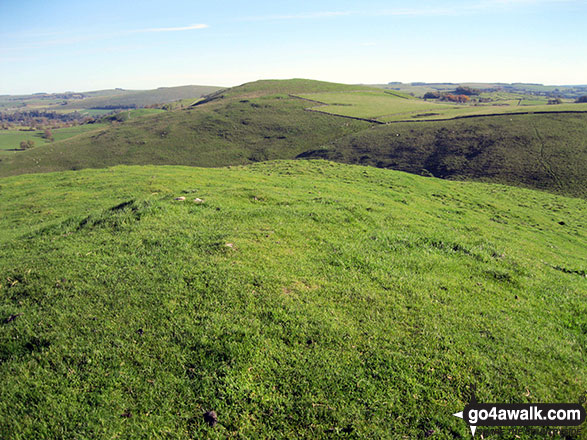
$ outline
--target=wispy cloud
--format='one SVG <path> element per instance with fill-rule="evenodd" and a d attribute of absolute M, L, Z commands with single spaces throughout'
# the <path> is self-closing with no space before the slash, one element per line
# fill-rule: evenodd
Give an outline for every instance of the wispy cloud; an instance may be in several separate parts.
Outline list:
<path fill-rule="evenodd" d="M 153 28 L 145 29 L 130 31 L 128 32 L 137 33 L 161 32 L 173 32 L 184 31 L 204 29 L 209 28 L 209 25 L 205 24 L 194 24 L 192 25 L 179 27 L 175 27 Z"/>
<path fill-rule="evenodd" d="M 312 19 L 327 18 L 356 15 L 356 13 L 352 11 L 317 11 L 319 12 L 314 12 L 294 14 L 272 15 L 249 17 L 244 17 L 237 20 L 239 21 L 267 21 L 290 20 Z"/>
<path fill-rule="evenodd" d="M 505 7 L 516 6 L 531 6 L 541 4 L 570 3 L 577 3 L 578 0 L 481 0 L 467 4 L 453 7 L 446 7 L 442 8 L 434 7 L 412 8 L 402 8 L 378 10 L 348 11 L 321 11 L 295 14 L 273 15 L 240 18 L 236 21 L 267 21 L 290 20 L 321 19 L 343 17 L 367 17 L 390 16 L 423 17 L 468 15 L 482 12 L 493 9 L 501 9 Z"/>

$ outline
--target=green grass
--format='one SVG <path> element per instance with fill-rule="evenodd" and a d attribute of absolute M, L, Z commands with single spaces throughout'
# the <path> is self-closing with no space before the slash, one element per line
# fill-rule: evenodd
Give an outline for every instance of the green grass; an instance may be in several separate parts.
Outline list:
<path fill-rule="evenodd" d="M 255 162 L 274 159 L 293 158 L 299 154 L 337 138 L 370 127 L 366 122 L 352 121 L 329 115 L 321 115 L 305 111 L 306 101 L 277 94 L 255 98 L 243 98 L 242 94 L 234 98 L 224 98 L 193 108 L 167 112 L 143 118 L 136 118 L 95 133 L 91 133 L 72 139 L 37 148 L 4 158 L 0 163 L 0 175 L 103 167 L 121 164 L 161 164 L 207 166 L 220 166 Z"/>
<path fill-rule="evenodd" d="M 244 96 L 249 95 L 254 97 L 270 95 L 283 95 L 305 93 L 334 92 L 376 90 L 366 86 L 344 84 L 296 78 L 289 80 L 261 80 L 248 83 L 223 91 L 219 91 L 218 93 L 227 97 Z"/>
<path fill-rule="evenodd" d="M 444 112 L 455 109 L 461 108 L 455 105 L 433 103 L 415 99 L 408 99 L 383 91 L 371 91 L 366 92 L 316 93 L 298 95 L 301 97 L 325 103 L 326 105 L 314 106 L 313 109 L 322 111 L 328 113 L 354 117 L 373 119 L 383 118 L 383 116 L 391 117 L 391 115 L 398 119 L 404 119 L 425 112 Z"/>
<path fill-rule="evenodd" d="M 147 116 L 157 115 L 165 112 L 165 110 L 159 109 L 135 109 L 133 110 L 126 110 L 120 111 L 110 115 L 103 117 L 102 121 L 118 122 L 122 122 Z"/>
<path fill-rule="evenodd" d="M 302 158 L 321 158 L 346 163 L 351 163 L 396 169 L 413 173 L 460 180 L 477 180 L 536 188 L 579 197 L 587 198 L 587 114 L 556 114 L 552 115 L 522 115 L 467 119 L 440 122 L 402 123 L 380 126 L 344 137 L 324 146 L 302 154 Z"/>
<path fill-rule="evenodd" d="M 413 121 L 444 119 L 475 115 L 490 115 L 504 113 L 542 112 L 563 111 L 578 111 L 587 112 L 587 104 L 574 104 L 546 105 L 543 101 L 533 100 L 518 107 L 518 100 L 511 100 L 511 96 L 506 100 L 476 105 L 468 104 L 453 104 L 412 99 L 406 99 L 390 94 L 389 91 L 378 90 L 367 92 L 340 92 L 299 94 L 300 97 L 317 101 L 323 103 L 322 105 L 309 105 L 312 109 L 331 114 L 361 118 L 373 119 L 382 122 Z M 537 103 L 542 103 L 542 105 L 528 105 Z"/>
<path fill-rule="evenodd" d="M 133 106 L 142 107 L 149 105 L 167 103 L 185 99 L 191 99 L 195 100 L 203 96 L 215 92 L 221 88 L 213 86 L 195 86 L 163 87 L 152 90 L 128 90 L 116 89 L 87 92 L 83 92 L 84 99 L 60 99 L 52 95 L 42 98 L 35 95 L 9 96 L 0 96 L 0 109 L 6 110 L 15 109 L 23 110 L 32 109 L 44 109 L 50 111 L 69 112 L 77 110 L 85 114 L 96 115 L 102 115 L 104 111 L 110 111 L 120 108 L 129 108 Z M 26 107 L 21 106 L 26 103 Z"/>
<path fill-rule="evenodd" d="M 104 109 L 82 109 L 78 110 L 68 110 L 71 111 L 79 111 L 81 114 L 90 116 L 94 117 L 98 117 L 106 115 L 112 112 L 114 110 Z"/>
<path fill-rule="evenodd" d="M 181 86 L 179 87 L 164 87 L 152 90 L 138 91 L 126 91 L 120 95 L 99 97 L 92 97 L 81 100 L 72 100 L 62 108 L 71 109 L 93 109 L 135 106 L 141 107 L 147 105 L 160 104 L 188 98 L 196 100 L 202 96 L 218 91 L 220 87 L 210 86 Z"/>
<path fill-rule="evenodd" d="M 481 402 L 575 402 L 587 387 L 586 201 L 505 186 L 445 181 L 385 170 L 309 160 L 217 169 L 177 167 L 128 167 L 49 174 L 26 175 L 0 179 L 0 433 L 1 439 L 114 438 L 222 439 L 227 438 L 426 438 L 470 438 L 467 426 L 450 414 L 462 410 L 473 385 Z M 216 410 L 220 424 L 211 429 L 202 421 L 204 411 Z M 204 205 L 191 202 L 194 197 L 204 198 Z M 186 202 L 172 200 L 184 194 Z"/>
<path fill-rule="evenodd" d="M 291 95 L 336 97 L 349 100 L 348 105 L 336 107 L 355 113 L 354 101 L 362 113 L 381 100 L 377 108 L 385 112 L 419 108 L 418 112 L 425 112 L 431 106 L 467 111 L 478 107 L 440 105 L 411 98 L 407 99 L 364 87 L 296 79 L 283 81 L 259 81 L 220 92 L 204 103 L 185 109 L 173 110 L 143 118 L 136 117 L 98 132 L 83 134 L 71 139 L 0 157 L 0 176 L 28 173 L 97 168 L 119 165 L 187 165 L 209 167 L 244 164 L 268 160 L 316 157 L 348 163 L 357 163 L 455 179 L 471 179 L 526 186 L 581 197 L 585 196 L 587 137 L 585 115 L 571 114 L 499 116 L 448 121 L 391 124 L 387 127 L 375 126 L 371 123 L 305 110 L 314 104 Z M 301 89 L 313 93 L 300 94 Z"/>
<path fill-rule="evenodd" d="M 44 130 L 29 131 L 7 130 L 0 130 L 0 155 L 3 150 L 9 150 L 20 149 L 20 142 L 23 141 L 30 140 L 34 141 L 36 146 L 51 143 L 42 137 Z M 71 138 L 80 134 L 105 128 L 106 124 L 87 124 L 76 126 L 51 130 L 54 136 L 55 142 Z"/>
<path fill-rule="evenodd" d="M 522 95 L 528 97 L 533 97 L 537 100 L 543 102 L 548 101 L 547 97 L 539 94 L 552 93 L 567 99 L 574 99 L 585 94 L 587 91 L 586 85 L 564 86 L 547 86 L 536 84 L 513 83 L 515 84 L 497 83 L 426 83 L 418 85 L 400 83 L 398 84 L 383 84 L 377 85 L 374 87 L 392 90 L 398 90 L 404 93 L 409 93 L 415 96 L 421 97 L 427 92 L 432 92 L 439 91 L 447 93 L 453 92 L 457 86 L 465 86 L 480 90 L 498 90 L 487 93 L 485 91 L 482 96 L 493 95 Z"/>

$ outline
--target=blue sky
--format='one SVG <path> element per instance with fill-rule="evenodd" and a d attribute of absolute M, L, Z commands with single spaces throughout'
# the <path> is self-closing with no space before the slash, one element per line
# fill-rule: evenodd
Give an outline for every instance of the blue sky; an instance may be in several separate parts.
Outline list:
<path fill-rule="evenodd" d="M 587 1 L 577 0 L 361 1 L 225 1 L 216 3 L 208 1 L 144 0 L 139 2 L 103 0 L 90 2 L 66 1 L 0 0 L 0 94 L 9 94 L 74 90 L 83 91 L 117 87 L 139 89 L 189 84 L 230 86 L 263 78 L 285 78 L 300 77 L 350 83 L 384 83 L 392 81 L 463 82 L 535 82 L 549 84 L 587 84 L 587 35 L 583 27 L 587 14 Z"/>

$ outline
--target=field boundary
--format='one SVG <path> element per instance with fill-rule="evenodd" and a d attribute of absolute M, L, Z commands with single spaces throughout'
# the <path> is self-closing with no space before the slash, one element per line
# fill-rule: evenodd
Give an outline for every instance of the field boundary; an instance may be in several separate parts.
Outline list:
<path fill-rule="evenodd" d="M 313 112 L 350 119 L 384 125 L 399 123 L 417 123 L 426 122 L 445 121 L 474 118 L 500 116 L 510 116 L 536 114 L 582 114 L 587 113 L 587 110 L 571 110 L 533 111 L 523 111 L 500 113 L 477 114 L 456 116 L 448 118 L 436 119 L 405 119 L 394 121 L 388 121 L 386 122 L 375 119 L 357 117 L 332 113 L 320 110 L 317 108 L 305 108 L 306 111 Z M 330 104 L 308 98 L 303 97 L 293 94 L 289 94 L 289 97 L 302 100 L 322 106 L 330 106 Z M 397 95 L 393 95 L 405 99 L 409 99 Z"/>
<path fill-rule="evenodd" d="M 516 112 L 485 114 L 465 115 L 452 117 L 452 118 L 417 120 L 405 120 L 391 121 L 385 122 L 377 121 L 383 124 L 408 123 L 435 122 L 440 121 L 447 121 L 461 119 L 465 119 L 485 117 L 506 116 L 526 115 L 535 114 L 586 114 L 587 110 L 582 111 L 580 110 L 562 110 L 560 111 L 538 111 Z"/>
<path fill-rule="evenodd" d="M 343 118 L 355 120 L 360 121 L 370 122 L 371 123 L 383 125 L 387 125 L 388 123 L 380 121 L 373 119 L 363 118 L 344 115 L 342 115 L 330 113 L 323 111 L 310 108 L 304 108 L 305 111 L 318 113 L 326 115 L 335 116 Z"/>
<path fill-rule="evenodd" d="M 383 125 L 387 123 L 373 119 L 356 117 L 337 114 L 330 113 L 312 108 L 304 108 L 305 111 L 318 113 L 326 115 L 335 116 L 355 120 L 373 123 Z M 325 103 L 307 98 L 302 97 L 291 94 L 288 95 L 293 98 L 302 100 L 321 105 L 325 106 L 330 105 Z"/>

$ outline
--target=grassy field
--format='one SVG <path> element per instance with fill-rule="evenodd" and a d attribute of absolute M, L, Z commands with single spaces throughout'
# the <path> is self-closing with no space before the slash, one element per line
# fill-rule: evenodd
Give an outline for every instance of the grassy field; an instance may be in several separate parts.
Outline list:
<path fill-rule="evenodd" d="M 485 91 L 490 90 L 489 94 L 499 93 L 500 94 L 520 94 L 524 96 L 533 96 L 540 101 L 547 101 L 546 94 L 552 94 L 567 99 L 574 99 L 587 94 L 587 85 L 562 86 L 534 84 L 514 83 L 513 84 L 501 83 L 398 83 L 373 85 L 373 87 L 381 88 L 389 90 L 395 90 L 421 97 L 428 92 L 453 92 L 457 86 L 463 86 Z"/>
<path fill-rule="evenodd" d="M 587 388 L 587 239 L 584 223 L 587 207 L 583 200 L 497 185 L 443 181 L 393 171 L 315 161 L 296 161 L 217 169 L 177 167 L 128 167 L 0 178 L 0 437 L 4 439 L 45 438 L 167 438 L 171 439 L 292 438 L 469 439 L 467 425 L 450 414 L 463 409 L 473 385 L 481 402 L 574 402 Z M 212 429 L 203 420 L 204 411 L 216 411 L 219 423 Z"/>
<path fill-rule="evenodd" d="M 30 140 L 34 141 L 37 146 L 51 143 L 42 137 L 44 131 L 40 130 L 32 131 L 6 130 L 0 130 L 0 153 L 20 149 L 20 142 L 23 141 Z M 86 124 L 82 125 L 52 130 L 55 142 L 71 138 L 80 134 L 105 128 L 107 124 Z"/>
<path fill-rule="evenodd" d="M 542 102 L 538 100 L 533 100 L 518 106 L 518 100 L 509 99 L 476 105 L 464 104 L 452 104 L 414 99 L 402 99 L 383 90 L 378 91 L 314 93 L 298 94 L 303 98 L 317 101 L 324 104 L 309 105 L 312 109 L 331 114 L 361 118 L 373 119 L 382 122 L 413 121 L 444 119 L 475 115 L 490 115 L 504 113 L 544 112 L 561 111 L 578 111 L 587 112 L 587 104 L 564 103 L 557 105 L 527 105 Z"/>
<path fill-rule="evenodd" d="M 303 90 L 310 92 L 324 90 L 328 96 L 347 96 L 361 102 L 374 96 L 400 109 L 410 106 L 439 106 L 416 99 L 406 99 L 361 87 L 304 80 L 260 81 L 220 92 L 204 103 L 185 109 L 169 111 L 144 118 L 136 117 L 96 132 L 83 134 L 71 139 L 0 157 L 0 176 L 29 173 L 108 167 L 121 164 L 134 165 L 188 165 L 209 167 L 244 164 L 274 159 L 323 158 L 343 162 L 378 166 L 446 178 L 482 180 L 543 189 L 569 195 L 585 197 L 587 150 L 586 115 L 574 114 L 498 116 L 441 122 L 395 123 L 387 127 L 328 114 L 305 111 L 313 103 L 291 96 Z M 354 111 L 352 106 L 339 106 Z"/>

